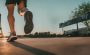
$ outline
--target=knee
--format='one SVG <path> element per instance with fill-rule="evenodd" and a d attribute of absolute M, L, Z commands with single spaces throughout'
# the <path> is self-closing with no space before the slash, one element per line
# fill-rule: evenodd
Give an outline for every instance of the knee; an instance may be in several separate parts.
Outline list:
<path fill-rule="evenodd" d="M 14 17 L 14 15 L 8 14 L 7 17 L 10 18 Z"/>
<path fill-rule="evenodd" d="M 7 17 L 8 20 L 10 20 L 14 19 L 14 15 L 12 14 L 8 14 Z"/>
<path fill-rule="evenodd" d="M 9 14 L 6 16 L 11 17 L 13 17 L 15 15 L 11 13 L 7 13 Z"/>

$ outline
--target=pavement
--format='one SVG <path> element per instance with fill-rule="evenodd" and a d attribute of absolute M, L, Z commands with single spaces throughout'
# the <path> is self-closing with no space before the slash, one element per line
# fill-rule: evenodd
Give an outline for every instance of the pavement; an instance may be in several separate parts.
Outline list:
<path fill-rule="evenodd" d="M 90 55 L 90 37 L 71 37 L 69 38 L 20 38 L 14 42 L 7 42 L 7 39 L 6 41 L 7 38 L 0 38 L 0 55 Z"/>

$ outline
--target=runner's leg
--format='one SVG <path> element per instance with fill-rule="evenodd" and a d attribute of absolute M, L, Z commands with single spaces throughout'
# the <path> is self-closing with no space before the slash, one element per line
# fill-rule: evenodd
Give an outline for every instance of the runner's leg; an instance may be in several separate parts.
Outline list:
<path fill-rule="evenodd" d="M 26 4 L 24 3 L 27 1 L 22 0 L 18 5 L 19 13 L 22 15 L 24 15 L 25 23 L 24 30 L 25 34 L 27 34 L 31 33 L 31 32 L 33 29 L 33 22 L 32 18 L 33 20 L 33 15 L 31 11 L 30 11 L 26 8 Z"/>
<path fill-rule="evenodd" d="M 14 4 L 7 4 L 9 5 L 5 5 L 7 6 L 8 14 L 8 19 L 10 30 L 10 32 L 11 30 L 10 35 L 7 40 L 9 42 L 11 42 L 17 39 L 15 29 L 15 21 L 13 13 L 14 15 Z"/>
<path fill-rule="evenodd" d="M 12 4 L 5 5 L 7 6 L 8 13 L 8 17 L 7 15 L 8 19 L 8 20 L 10 28 L 11 33 L 15 32 L 15 25 L 14 12 L 14 6 L 16 5 Z"/>

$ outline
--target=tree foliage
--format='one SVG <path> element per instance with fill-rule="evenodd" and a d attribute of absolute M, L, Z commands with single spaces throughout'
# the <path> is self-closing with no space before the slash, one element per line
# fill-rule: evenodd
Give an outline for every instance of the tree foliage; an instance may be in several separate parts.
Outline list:
<path fill-rule="evenodd" d="M 78 17 L 88 12 L 90 12 L 90 2 L 85 3 L 87 2 L 85 2 L 83 3 L 76 8 L 74 9 L 76 10 L 72 11 L 73 13 L 72 19 L 73 17 L 73 19 Z M 90 26 L 90 20 L 86 21 L 82 22 L 88 27 Z"/>

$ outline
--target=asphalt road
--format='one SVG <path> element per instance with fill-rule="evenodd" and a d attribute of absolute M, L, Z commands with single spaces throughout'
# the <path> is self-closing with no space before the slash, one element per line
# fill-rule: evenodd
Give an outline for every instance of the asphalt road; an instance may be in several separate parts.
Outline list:
<path fill-rule="evenodd" d="M 6 38 L 0 38 L 0 55 L 90 55 L 90 37 L 75 37 L 77 38 L 74 37 L 72 38 L 30 38 L 26 39 L 28 38 L 19 39 L 14 42 L 8 42 L 7 43 Z"/>

